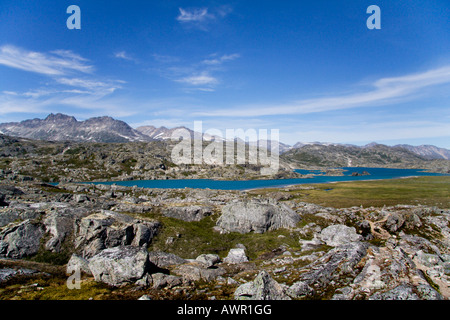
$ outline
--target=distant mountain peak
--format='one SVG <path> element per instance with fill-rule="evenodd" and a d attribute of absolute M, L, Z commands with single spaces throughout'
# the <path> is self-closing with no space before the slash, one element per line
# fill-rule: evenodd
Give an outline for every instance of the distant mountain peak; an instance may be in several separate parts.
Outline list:
<path fill-rule="evenodd" d="M 377 145 L 378 145 L 380 144 L 376 142 L 373 142 L 369 143 L 363 146 L 363 148 L 368 148 L 373 147 Z"/>
<path fill-rule="evenodd" d="M 450 150 L 444 148 L 440 148 L 432 145 L 425 145 L 415 146 L 404 144 L 399 144 L 394 147 L 398 147 L 403 148 L 422 156 L 428 159 L 443 159 L 450 160 Z"/>
<path fill-rule="evenodd" d="M 141 141 L 150 141 L 151 139 L 130 127 L 129 125 L 122 121 L 113 119 L 112 117 L 106 116 L 90 118 L 83 121 L 77 121 L 74 117 L 59 113 L 55 114 L 51 113 L 44 119 L 40 119 L 26 120 L 19 123 L 8 123 L 0 124 L 0 132 L 6 135 L 33 139 L 59 141 L 96 142 L 118 142 Z"/>
<path fill-rule="evenodd" d="M 61 113 L 57 113 L 55 114 L 51 113 L 43 120 L 48 122 L 51 121 L 55 122 L 62 121 L 73 122 L 77 122 L 76 118 L 72 116 L 66 115 Z"/>

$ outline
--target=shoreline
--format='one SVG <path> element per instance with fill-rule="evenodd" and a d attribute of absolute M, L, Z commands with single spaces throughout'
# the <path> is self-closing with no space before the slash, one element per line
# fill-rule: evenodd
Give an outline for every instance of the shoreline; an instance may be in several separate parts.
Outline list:
<path fill-rule="evenodd" d="M 330 184 L 344 182 L 367 181 L 375 181 L 388 180 L 403 179 L 418 178 L 422 176 L 418 175 L 413 175 L 409 176 L 404 176 L 388 178 L 380 178 L 362 179 L 331 181 L 320 181 L 316 182 L 310 181 L 306 181 L 303 183 L 296 183 L 282 184 L 270 186 L 265 186 L 241 189 L 237 188 L 233 189 L 228 189 L 205 187 L 189 187 L 189 186 L 169 188 L 161 187 L 144 187 L 135 185 L 131 185 L 127 186 L 116 182 L 125 182 L 123 181 L 97 182 L 68 182 L 78 184 L 97 185 L 107 185 L 111 186 L 116 185 L 116 186 L 133 188 L 134 187 L 146 189 L 178 190 L 189 189 L 195 189 L 229 191 L 238 191 L 245 192 L 262 189 L 283 188 L 293 187 L 312 184 Z M 231 182 L 235 182 L 252 181 L 254 180 L 225 180 Z M 131 180 L 128 182 L 141 181 L 148 181 L 146 180 Z M 56 186 L 61 183 L 52 183 L 50 184 Z M 445 174 L 441 174 L 438 176 L 450 176 Z M 173 180 L 160 180 L 163 181 L 175 181 Z M 197 179 L 200 180 L 211 180 L 209 179 Z M 189 179 L 180 179 L 183 180 L 191 180 Z M 147 180 L 150 181 L 157 181 L 155 180 Z M 271 181 L 269 178 L 267 181 Z M 215 179 L 210 181 L 216 181 Z M 309 179 L 303 179 L 306 180 L 311 180 Z M 427 176 L 429 175 L 422 175 Z"/>
<path fill-rule="evenodd" d="M 318 182 L 304 183 L 307 184 L 332 184 L 345 182 L 372 181 L 392 180 L 399 179 L 404 179 L 417 178 L 421 176 L 405 176 L 405 177 L 385 178 L 376 179 L 358 180 L 350 180 L 336 181 L 322 182 Z M 269 187 L 254 188 L 242 190 L 239 191 L 248 191 L 264 189 L 277 188 L 294 187 L 304 185 L 302 184 L 291 184 L 289 185 L 285 185 Z"/>

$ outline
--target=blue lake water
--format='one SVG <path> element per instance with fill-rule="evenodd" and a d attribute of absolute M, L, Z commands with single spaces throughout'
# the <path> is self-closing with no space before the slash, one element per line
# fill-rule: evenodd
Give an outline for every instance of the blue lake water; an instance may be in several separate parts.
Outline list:
<path fill-rule="evenodd" d="M 187 179 L 165 180 L 142 180 L 122 181 L 96 182 L 93 184 L 103 184 L 110 185 L 114 184 L 122 186 L 134 186 L 146 188 L 156 188 L 179 189 L 189 188 L 229 190 L 242 190 L 259 188 L 278 187 L 301 184 L 322 183 L 345 181 L 353 181 L 376 180 L 400 178 L 414 176 L 442 176 L 447 174 L 432 173 L 426 172 L 420 169 L 401 169 L 379 168 L 355 167 L 344 167 L 344 176 L 333 176 L 315 175 L 311 178 L 303 179 L 302 178 L 290 179 L 259 180 L 225 181 L 206 179 Z M 302 174 L 317 174 L 321 171 L 313 170 L 294 170 Z M 354 172 L 362 173 L 366 171 L 371 175 L 359 176 L 350 176 Z"/>

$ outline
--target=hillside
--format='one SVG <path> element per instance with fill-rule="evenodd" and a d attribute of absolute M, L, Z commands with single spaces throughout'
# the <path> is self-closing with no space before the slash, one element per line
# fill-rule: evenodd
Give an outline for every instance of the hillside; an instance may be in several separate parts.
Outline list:
<path fill-rule="evenodd" d="M 11 137 L 0 134 L 0 178 L 15 180 L 33 179 L 46 182 L 59 181 L 128 180 L 177 179 L 194 179 L 198 178 L 209 179 L 244 180 L 252 179 L 285 178 L 297 178 L 301 176 L 291 170 L 289 166 L 282 161 L 280 163 L 280 170 L 272 176 L 264 176 L 260 174 L 262 166 L 250 164 L 238 165 L 211 165 L 204 162 L 200 164 L 184 164 L 176 165 L 172 160 L 172 152 L 175 142 L 154 140 L 146 142 L 107 143 L 56 141 L 45 141 Z M 204 148 L 211 143 L 203 142 Z"/>
<path fill-rule="evenodd" d="M 311 145 L 305 145 L 300 148 L 292 149 L 281 155 L 281 159 L 291 164 L 292 168 L 333 167 L 345 167 L 349 166 L 364 167 L 382 167 L 405 168 L 420 168 L 429 169 L 434 171 L 447 173 L 450 169 L 450 161 L 446 160 L 430 160 L 402 147 L 391 147 L 379 144 L 373 144 L 364 148 L 356 146 L 344 145 L 322 145 L 315 144 Z"/>
<path fill-rule="evenodd" d="M 37 172 L 42 172 L 56 164 L 66 171 L 57 174 L 50 172 L 44 176 L 59 176 L 63 179 L 88 180 L 109 177 L 121 179 L 194 178 L 247 179 L 261 178 L 258 173 L 261 166 L 255 165 L 212 166 L 203 164 L 199 167 L 193 167 L 189 165 L 177 166 L 171 162 L 170 157 L 175 142 L 171 141 L 172 134 L 180 128 L 188 131 L 192 139 L 199 137 L 192 130 L 182 127 L 171 128 L 150 126 L 144 126 L 134 129 L 124 122 L 107 116 L 91 118 L 80 122 L 72 116 L 59 113 L 49 115 L 44 119 L 34 119 L 0 124 L 0 134 L 6 135 L 1 138 L 0 153 L 3 157 L 12 157 L 12 159 L 1 159 L 3 166 L 8 161 L 29 175 L 38 176 Z M 298 177 L 288 171 L 294 168 L 323 168 L 351 166 L 410 168 L 421 168 L 446 173 L 450 171 L 450 150 L 427 145 L 418 146 L 400 145 L 392 147 L 375 143 L 362 146 L 333 143 L 297 143 L 292 146 L 280 142 L 279 147 L 281 172 L 271 177 Z M 45 156 L 49 163 L 37 165 L 23 160 Z M 202 137 L 204 147 L 213 139 L 205 133 Z M 260 140 L 258 142 L 270 148 L 273 142 Z M 155 169 L 165 164 L 166 169 L 163 174 Z M 218 138 L 216 143 L 225 143 L 224 138 Z M 245 142 L 236 138 L 233 143 L 238 144 Z M 66 161 L 71 161 L 69 167 L 64 167 Z M 23 158 L 19 163 L 14 157 Z M 256 142 L 246 142 L 255 146 Z M 42 159 L 34 161 L 40 163 Z"/>
<path fill-rule="evenodd" d="M 399 147 L 404 148 L 428 159 L 443 159 L 450 160 L 450 150 L 444 148 L 440 148 L 432 145 L 428 145 L 414 146 L 402 144 L 403 145 L 398 145 L 395 147 Z"/>

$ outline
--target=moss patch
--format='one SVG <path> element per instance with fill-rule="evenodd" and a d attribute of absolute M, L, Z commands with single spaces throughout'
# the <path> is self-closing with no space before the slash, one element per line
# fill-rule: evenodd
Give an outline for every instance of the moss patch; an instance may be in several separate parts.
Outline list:
<path fill-rule="evenodd" d="M 218 218 L 218 214 L 203 218 L 201 221 L 187 222 L 177 219 L 169 218 L 159 214 L 152 214 L 151 217 L 161 222 L 162 226 L 159 233 L 153 240 L 148 250 L 171 252 L 185 259 L 195 258 L 199 255 L 205 253 L 213 253 L 217 254 L 223 258 L 227 255 L 229 250 L 234 247 L 239 243 L 244 244 L 247 249 L 247 254 L 249 258 L 254 259 L 263 253 L 277 248 L 282 245 L 299 249 L 298 237 L 293 230 L 281 229 L 273 231 L 269 231 L 262 234 L 252 233 L 242 234 L 235 232 L 221 234 L 213 230 Z"/>

